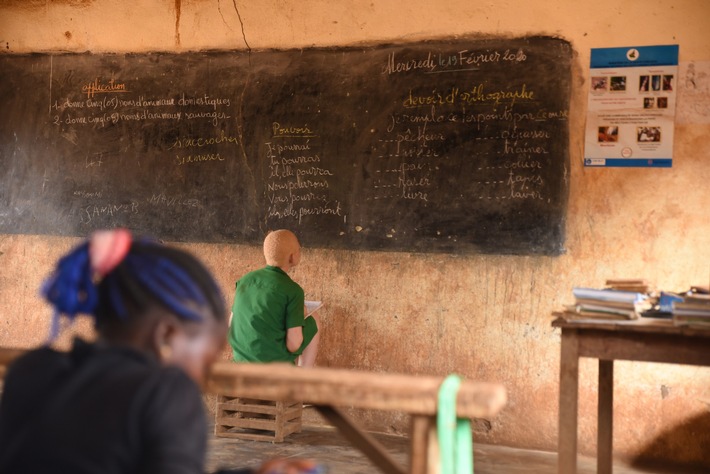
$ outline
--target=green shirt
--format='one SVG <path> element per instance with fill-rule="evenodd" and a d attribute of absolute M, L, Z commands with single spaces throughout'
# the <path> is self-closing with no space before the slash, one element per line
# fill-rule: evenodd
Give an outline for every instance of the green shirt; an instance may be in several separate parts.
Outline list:
<path fill-rule="evenodd" d="M 251 272 L 242 277 L 236 284 L 236 292 L 232 310 L 233 316 L 229 332 L 228 339 L 233 351 L 234 360 L 238 362 L 267 362 L 284 361 L 293 363 L 313 337 L 311 336 L 307 341 L 304 333 L 304 343 L 298 351 L 291 353 L 286 346 L 286 336 L 288 328 L 304 326 L 304 290 L 279 267 L 268 266 L 262 269 Z"/>

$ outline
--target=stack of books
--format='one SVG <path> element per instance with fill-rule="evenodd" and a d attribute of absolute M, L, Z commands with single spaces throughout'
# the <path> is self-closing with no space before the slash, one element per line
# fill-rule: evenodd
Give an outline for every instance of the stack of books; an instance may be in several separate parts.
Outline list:
<path fill-rule="evenodd" d="M 615 290 L 632 292 L 644 294 L 650 293 L 652 289 L 648 282 L 644 279 L 610 279 L 606 281 L 606 286 L 611 289 Z"/>
<path fill-rule="evenodd" d="M 710 328 L 710 294 L 691 293 L 682 297 L 684 301 L 675 301 L 672 305 L 673 321 L 675 325 L 683 325 Z"/>
<path fill-rule="evenodd" d="M 611 289 L 598 289 L 574 287 L 573 292 L 575 299 L 575 304 L 566 306 L 562 316 L 568 319 L 597 319 L 626 320 L 637 319 L 640 313 L 652 307 L 648 295 L 640 292 Z"/>

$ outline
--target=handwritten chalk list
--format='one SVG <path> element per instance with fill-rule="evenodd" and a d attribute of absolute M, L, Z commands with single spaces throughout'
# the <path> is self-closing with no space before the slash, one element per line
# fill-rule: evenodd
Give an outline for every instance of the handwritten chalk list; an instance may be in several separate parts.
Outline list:
<path fill-rule="evenodd" d="M 6 112 L 0 117 L 0 232 L 83 235 L 96 228 L 122 226 L 167 240 L 215 242 L 259 242 L 270 228 L 292 228 L 309 247 L 465 253 L 559 254 L 564 251 L 564 228 L 568 186 L 568 126 L 572 50 L 567 42 L 554 38 L 531 38 L 442 41 L 388 46 L 274 51 L 111 55 L 7 55 L 0 58 L 0 102 Z"/>

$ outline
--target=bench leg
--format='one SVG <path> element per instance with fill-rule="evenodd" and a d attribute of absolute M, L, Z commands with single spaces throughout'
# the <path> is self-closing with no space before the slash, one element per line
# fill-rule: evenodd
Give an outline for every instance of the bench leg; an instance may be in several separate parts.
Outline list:
<path fill-rule="evenodd" d="M 369 434 L 358 428 L 355 424 L 345 413 L 334 407 L 323 405 L 315 405 L 319 412 L 332 424 L 358 449 L 364 454 L 383 472 L 389 474 L 406 474 L 405 470 L 401 467 L 381 445 L 380 443 Z"/>
<path fill-rule="evenodd" d="M 436 418 L 431 416 L 412 415 L 412 422 L 411 431 L 410 474 L 439 474 L 440 462 L 438 440 L 436 429 Z"/>

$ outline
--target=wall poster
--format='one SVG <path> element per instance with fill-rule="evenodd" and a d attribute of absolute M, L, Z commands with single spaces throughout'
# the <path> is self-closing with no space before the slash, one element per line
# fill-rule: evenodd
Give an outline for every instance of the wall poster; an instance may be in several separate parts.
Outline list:
<path fill-rule="evenodd" d="M 591 49 L 590 84 L 585 140 L 585 166 L 594 167 L 672 167 L 672 158 L 678 70 L 678 45 L 628 47 Z"/>

